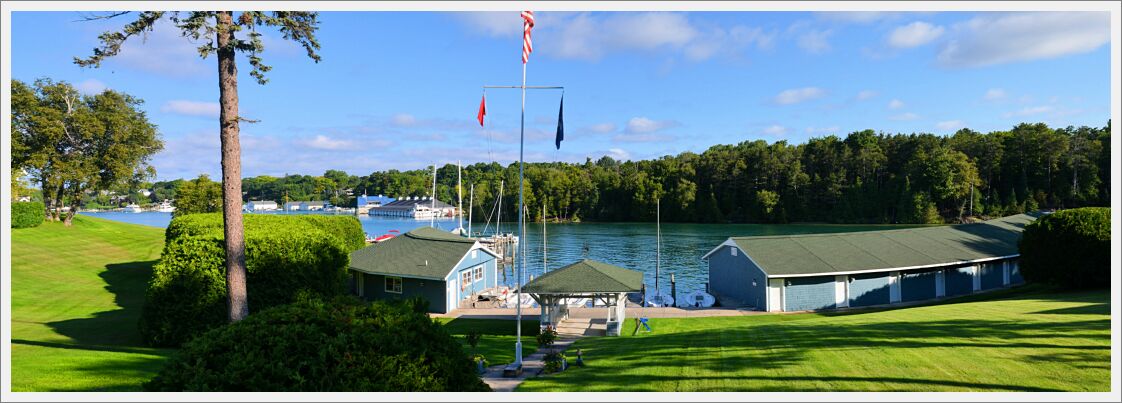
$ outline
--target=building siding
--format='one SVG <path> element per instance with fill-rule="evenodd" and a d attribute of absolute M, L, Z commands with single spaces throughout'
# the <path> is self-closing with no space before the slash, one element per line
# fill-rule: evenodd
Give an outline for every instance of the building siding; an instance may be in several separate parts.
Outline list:
<path fill-rule="evenodd" d="M 448 311 L 445 301 L 445 282 L 438 280 L 427 280 L 408 278 L 402 278 L 402 293 L 399 294 L 385 291 L 385 276 L 376 274 L 358 273 L 364 276 L 364 281 L 363 299 L 368 300 L 399 300 L 417 296 L 424 298 L 429 302 L 429 312 L 438 313 L 447 313 Z"/>
<path fill-rule="evenodd" d="M 445 280 L 456 285 L 454 289 L 457 302 L 470 297 L 474 294 L 496 286 L 497 282 L 496 275 L 496 261 L 495 257 L 483 251 L 478 249 L 469 252 L 459 264 L 458 264 Z M 465 285 L 461 286 L 460 281 L 463 272 L 468 271 L 472 271 L 477 267 L 482 267 L 484 279 L 476 280 L 472 276 L 472 282 Z M 472 257 L 473 252 L 476 256 Z"/>
<path fill-rule="evenodd" d="M 949 268 L 944 271 L 945 287 L 946 297 L 971 294 L 973 291 L 973 268 L 969 266 L 965 267 Z"/>
<path fill-rule="evenodd" d="M 938 279 L 937 270 L 924 270 L 922 271 L 907 271 L 901 273 L 901 298 L 902 302 L 907 302 L 927 300 L 936 298 L 937 294 L 937 287 L 936 283 Z"/>
<path fill-rule="evenodd" d="M 819 310 L 836 308 L 835 276 L 818 276 L 816 277 L 796 277 L 784 279 L 784 295 L 785 311 Z"/>
<path fill-rule="evenodd" d="M 885 304 L 890 303 L 890 294 L 889 273 L 856 274 L 849 276 L 849 306 L 854 307 Z"/>
<path fill-rule="evenodd" d="M 980 288 L 983 290 L 987 290 L 1001 288 L 1004 286 L 1004 276 L 1002 262 L 985 263 L 980 266 L 980 272 L 981 281 Z"/>
<path fill-rule="evenodd" d="M 765 273 L 759 268 L 741 251 L 731 246 L 723 246 L 709 257 L 709 279 L 711 292 L 720 299 L 721 306 L 750 306 L 763 311 L 766 307 L 767 293 L 767 278 Z M 736 250 L 736 256 L 732 255 L 732 250 Z M 756 285 L 752 285 L 754 280 Z"/>

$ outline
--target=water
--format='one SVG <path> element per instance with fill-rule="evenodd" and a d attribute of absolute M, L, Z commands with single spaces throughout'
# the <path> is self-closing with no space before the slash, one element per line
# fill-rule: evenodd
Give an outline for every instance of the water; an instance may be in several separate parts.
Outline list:
<path fill-rule="evenodd" d="M 658 283 L 663 293 L 670 293 L 670 273 L 674 274 L 679 295 L 704 288 L 707 280 L 707 264 L 700 258 L 731 236 L 751 236 L 862 231 L 900 228 L 905 226 L 867 225 L 796 224 L 780 225 L 742 224 L 686 224 L 662 223 L 661 277 Z M 656 227 L 654 223 L 580 223 L 576 224 L 548 224 L 546 245 L 548 269 L 553 270 L 584 258 L 597 260 L 642 272 L 649 291 L 653 291 L 655 283 Z M 429 224 L 429 220 L 374 216 L 358 216 L 365 232 L 374 237 L 396 231 L 403 233 Z M 524 241 L 527 248 L 525 278 L 540 276 L 546 269 L 543 264 L 541 223 L 529 223 Z M 170 213 L 149 212 L 137 213 L 111 212 L 82 213 L 112 220 L 166 228 L 171 219 Z M 513 286 L 515 280 L 511 266 L 507 266 L 500 276 L 502 283 Z M 450 231 L 457 226 L 458 220 L 436 219 L 436 227 Z M 333 214 L 320 212 L 271 212 L 254 214 Z M 503 222 L 503 232 L 515 230 L 515 224 Z M 485 225 L 478 223 L 473 225 L 473 231 L 481 231 Z"/>

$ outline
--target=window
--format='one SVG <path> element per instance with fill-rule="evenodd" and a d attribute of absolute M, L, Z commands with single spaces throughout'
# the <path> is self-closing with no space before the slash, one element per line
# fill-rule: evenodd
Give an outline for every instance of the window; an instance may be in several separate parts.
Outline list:
<path fill-rule="evenodd" d="M 466 289 L 472 282 L 472 275 L 471 270 L 466 270 L 461 273 L 461 280 L 460 284 L 461 290 Z"/>
<path fill-rule="evenodd" d="M 390 277 L 386 276 L 385 279 L 385 292 L 390 293 L 402 294 L 402 279 L 399 277 Z"/>
<path fill-rule="evenodd" d="M 479 267 L 474 268 L 474 279 L 475 281 L 479 281 L 483 279 L 483 267 L 481 266 L 477 266 Z"/>
<path fill-rule="evenodd" d="M 478 255 L 478 250 L 472 250 L 471 253 L 471 257 L 472 259 L 476 259 Z"/>
<path fill-rule="evenodd" d="M 730 250 L 731 256 L 738 256 L 737 248 L 733 247 L 730 247 Z"/>

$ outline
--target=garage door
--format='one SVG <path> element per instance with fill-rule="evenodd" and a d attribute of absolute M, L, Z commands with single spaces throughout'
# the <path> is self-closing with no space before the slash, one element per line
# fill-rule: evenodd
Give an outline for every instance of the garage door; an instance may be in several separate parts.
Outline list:
<path fill-rule="evenodd" d="M 850 298 L 849 303 L 851 307 L 875 305 L 888 304 L 890 301 L 890 286 L 888 273 L 873 273 L 869 274 L 861 274 L 849 276 L 849 294 Z"/>
<path fill-rule="evenodd" d="M 973 292 L 973 277 L 972 268 L 968 267 L 947 269 L 944 276 L 945 280 L 945 284 L 946 296 L 966 295 Z"/>
<path fill-rule="evenodd" d="M 987 263 L 981 265 L 980 273 L 981 279 L 980 283 L 981 289 L 986 290 L 1000 288 L 1004 286 L 1004 275 L 1001 263 Z"/>
<path fill-rule="evenodd" d="M 936 298 L 936 289 L 937 271 L 915 271 L 901 273 L 901 299 L 903 302 L 928 300 Z"/>
<path fill-rule="evenodd" d="M 816 277 L 786 278 L 784 284 L 785 311 L 793 311 L 831 309 L 836 307 L 836 289 L 834 276 Z"/>

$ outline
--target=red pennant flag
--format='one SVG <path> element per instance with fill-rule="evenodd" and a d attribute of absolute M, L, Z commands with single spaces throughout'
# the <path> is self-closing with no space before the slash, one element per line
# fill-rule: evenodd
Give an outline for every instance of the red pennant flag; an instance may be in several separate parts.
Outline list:
<path fill-rule="evenodd" d="M 478 120 L 482 128 L 484 124 L 484 117 L 486 113 L 485 98 L 485 94 L 484 94 L 480 104 L 479 109 L 477 116 L 477 120 Z"/>

